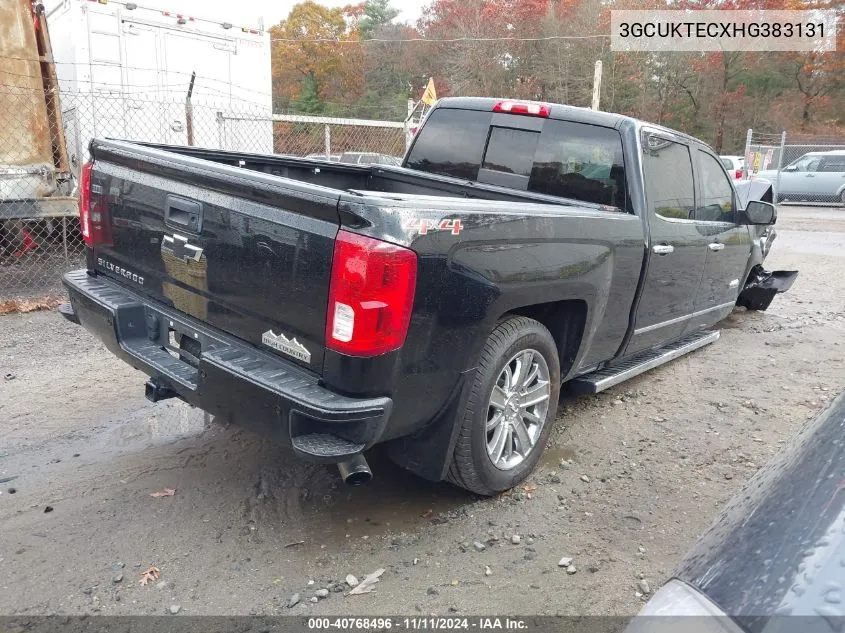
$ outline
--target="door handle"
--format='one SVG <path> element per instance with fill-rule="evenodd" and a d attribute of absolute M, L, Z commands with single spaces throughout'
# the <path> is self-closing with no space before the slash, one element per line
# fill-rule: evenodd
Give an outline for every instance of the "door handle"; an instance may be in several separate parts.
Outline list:
<path fill-rule="evenodd" d="M 719 243 L 709 243 L 708 248 L 712 251 L 720 251 L 724 249 L 726 245 Z"/>
<path fill-rule="evenodd" d="M 674 247 L 671 245 L 666 245 L 658 244 L 653 247 L 653 251 L 655 254 L 664 255 L 670 254 L 674 252 Z"/>
<path fill-rule="evenodd" d="M 168 195 L 165 202 L 164 217 L 164 221 L 166 225 L 179 230 L 184 230 L 193 233 L 201 233 L 203 226 L 203 208 L 201 203 L 194 201 L 185 199 L 172 195 Z"/>

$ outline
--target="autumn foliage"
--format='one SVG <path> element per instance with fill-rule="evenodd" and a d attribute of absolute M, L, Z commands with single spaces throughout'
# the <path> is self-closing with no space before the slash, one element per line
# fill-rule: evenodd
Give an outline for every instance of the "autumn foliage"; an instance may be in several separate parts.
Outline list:
<path fill-rule="evenodd" d="M 514 0 L 430 0 L 416 25 L 394 24 L 400 0 L 371 0 L 342 8 L 328 8 L 309 0 L 296 5 L 287 19 L 272 28 L 274 105 L 277 110 L 394 119 L 405 118 L 407 98 L 419 98 L 430 76 L 434 78 L 438 95 L 477 95 L 528 98 L 585 106 L 590 104 L 595 60 L 605 64 L 600 107 L 675 127 L 710 141 L 721 152 L 736 152 L 742 147 L 748 127 L 771 133 L 784 130 L 845 135 L 845 41 L 841 17 L 837 52 L 818 54 L 720 52 L 716 53 L 617 53 L 609 50 L 609 10 L 626 8 L 773 9 L 843 9 L 832 0 Z"/>

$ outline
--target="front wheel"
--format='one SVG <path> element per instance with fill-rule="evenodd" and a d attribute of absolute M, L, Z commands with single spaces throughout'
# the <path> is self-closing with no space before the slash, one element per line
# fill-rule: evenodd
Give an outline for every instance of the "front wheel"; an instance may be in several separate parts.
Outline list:
<path fill-rule="evenodd" d="M 490 495 L 509 489 L 527 477 L 537 464 L 545 447 L 556 413 L 560 389 L 560 375 L 558 351 L 554 340 L 545 326 L 531 318 L 515 316 L 500 322 L 490 335 L 481 354 L 471 393 L 465 409 L 458 422 L 461 426 L 448 475 L 450 482 L 479 494 Z"/>

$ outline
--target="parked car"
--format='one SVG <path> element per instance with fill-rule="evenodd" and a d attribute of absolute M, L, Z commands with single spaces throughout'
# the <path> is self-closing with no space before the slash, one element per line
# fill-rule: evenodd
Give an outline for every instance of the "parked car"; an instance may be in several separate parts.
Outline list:
<path fill-rule="evenodd" d="M 775 223 L 775 206 L 755 199 L 738 206 L 737 194 L 719 159 L 706 144 L 677 132 L 623 116 L 560 105 L 458 97 L 439 101 L 414 139 L 401 167 L 323 164 L 318 171 L 304 159 L 100 140 L 91 143 L 93 161 L 85 167 L 80 211 L 87 248 L 87 268 L 64 276 L 71 302 L 63 313 L 92 331 L 116 355 L 151 376 L 145 391 L 152 401 L 176 396 L 225 420 L 249 426 L 289 446 L 303 459 L 337 464 L 350 484 L 370 478 L 363 451 L 385 441 L 393 460 L 426 478 L 449 481 L 480 494 L 494 494 L 522 481 L 538 462 L 554 422 L 561 385 L 576 393 L 596 393 L 718 339 L 711 328 L 753 292 L 751 307 L 762 308 L 797 275 L 763 273 L 760 231 Z"/>
<path fill-rule="evenodd" d="M 695 544 L 673 573 L 671 578 L 649 601 L 630 624 L 627 633 L 692 630 L 685 625 L 695 623 L 694 631 L 761 633 L 765 631 L 790 631 L 799 623 L 802 631 L 819 632 L 835 630 L 842 621 L 841 592 L 845 582 L 845 540 L 842 535 L 845 512 L 845 456 L 842 446 L 845 423 L 845 391 L 822 414 L 806 425 L 772 461 L 757 472 L 721 513 L 716 521 Z"/>
<path fill-rule="evenodd" d="M 745 163 L 745 158 L 742 156 L 720 156 L 721 161 L 729 175 L 736 181 L 743 180 L 744 176 L 743 171 Z"/>
<path fill-rule="evenodd" d="M 397 166 L 401 164 L 402 159 L 394 156 L 370 152 L 343 152 L 339 158 L 339 162 L 357 164 L 372 164 L 393 165 Z"/>
<path fill-rule="evenodd" d="M 313 153 L 305 156 L 305 158 L 320 160 L 326 160 L 326 153 Z M 340 162 L 341 154 L 329 154 L 328 159 L 331 162 Z"/>
<path fill-rule="evenodd" d="M 787 201 L 838 202 L 845 206 L 845 149 L 819 152 L 809 152 L 781 169 L 779 180 L 777 170 L 769 170 L 758 172 L 757 177 L 777 182 L 776 188 L 778 201 Z"/>

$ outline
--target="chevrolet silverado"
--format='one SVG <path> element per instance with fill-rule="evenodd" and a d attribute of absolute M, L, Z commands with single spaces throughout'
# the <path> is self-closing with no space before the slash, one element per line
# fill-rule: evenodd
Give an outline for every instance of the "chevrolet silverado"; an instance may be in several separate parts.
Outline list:
<path fill-rule="evenodd" d="M 149 376 L 145 393 L 153 401 L 176 396 L 229 422 L 247 426 L 287 445 L 301 458 L 338 465 L 349 484 L 371 477 L 363 452 L 383 442 L 394 461 L 428 479 L 449 481 L 479 494 L 495 494 L 523 480 L 537 463 L 553 426 L 561 387 L 573 393 L 595 393 L 716 340 L 719 332 L 709 330 L 739 304 L 765 310 L 775 293 L 787 290 L 797 272 L 767 273 L 761 265 L 774 234 L 775 208 L 763 200 L 742 200 L 714 150 L 690 136 L 624 116 L 562 105 L 481 98 L 452 98 L 439 101 L 416 134 L 401 166 L 353 165 L 286 156 L 96 140 L 81 178 L 80 217 L 87 248 L 87 267 L 64 276 L 70 299 L 62 314 L 97 335 L 112 352 Z"/>

